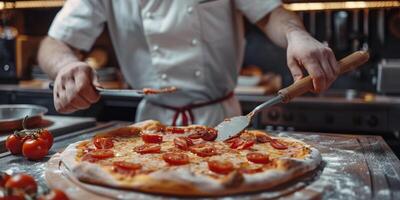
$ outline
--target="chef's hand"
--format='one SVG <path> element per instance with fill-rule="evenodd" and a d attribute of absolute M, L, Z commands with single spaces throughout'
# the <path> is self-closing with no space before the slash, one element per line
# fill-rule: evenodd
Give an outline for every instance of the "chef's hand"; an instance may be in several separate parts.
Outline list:
<path fill-rule="evenodd" d="M 93 69 L 89 67 L 87 63 L 83 62 L 74 62 L 67 65 L 60 70 L 56 76 L 53 91 L 55 109 L 61 113 L 70 113 L 79 110 L 88 108 L 92 104 L 98 101 L 100 97 L 94 85 L 99 86 L 96 75 L 94 73 Z"/>
<path fill-rule="evenodd" d="M 295 82 L 300 79 L 304 76 L 301 68 L 305 68 L 308 73 L 313 79 L 314 92 L 318 93 L 323 91 L 327 89 L 337 77 L 339 75 L 340 71 L 338 63 L 332 50 L 328 47 L 324 45 L 312 37 L 305 31 L 295 31 L 288 33 L 287 38 L 288 43 L 287 52 L 287 60 L 288 66 Z"/>

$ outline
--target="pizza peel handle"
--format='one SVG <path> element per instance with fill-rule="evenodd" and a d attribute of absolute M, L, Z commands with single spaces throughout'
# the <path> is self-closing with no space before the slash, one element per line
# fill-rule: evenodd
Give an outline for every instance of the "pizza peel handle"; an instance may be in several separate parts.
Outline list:
<path fill-rule="evenodd" d="M 313 82 L 311 77 L 307 75 L 307 77 L 300 79 L 302 80 L 297 81 L 288 87 L 280 90 L 278 94 L 282 96 L 283 100 L 283 102 L 287 102 L 291 100 L 293 98 L 301 95 L 312 90 L 313 88 Z M 369 60 L 369 56 L 368 52 L 364 51 L 357 51 L 342 59 L 337 63 L 340 67 L 340 74 L 343 74 L 352 70 L 362 65 L 368 61 Z"/>
<path fill-rule="evenodd" d="M 216 140 L 221 141 L 228 139 L 235 136 L 246 128 L 249 124 L 253 116 L 262 110 L 278 103 L 290 101 L 293 97 L 299 96 L 313 89 L 313 85 L 312 78 L 308 76 L 294 83 L 288 87 L 280 90 L 277 96 L 272 98 L 256 107 L 252 112 L 245 116 L 238 116 L 225 120 L 216 126 L 215 129 L 219 132 Z M 367 62 L 369 58 L 369 54 L 364 51 L 358 51 L 339 61 L 338 65 L 340 66 L 340 75 L 354 69 Z"/>

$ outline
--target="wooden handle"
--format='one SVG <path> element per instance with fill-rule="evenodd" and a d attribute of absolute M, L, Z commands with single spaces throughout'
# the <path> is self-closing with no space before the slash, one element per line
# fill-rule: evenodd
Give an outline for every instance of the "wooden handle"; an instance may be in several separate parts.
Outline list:
<path fill-rule="evenodd" d="M 311 77 L 307 76 L 289 86 L 278 91 L 278 94 L 282 96 L 283 98 L 283 102 L 287 102 L 291 100 L 293 98 L 301 95 L 312 90 L 313 88 L 313 82 Z M 369 60 L 369 56 L 368 52 L 364 51 L 358 51 L 342 59 L 338 62 L 338 64 L 340 68 L 340 74 L 342 74 L 352 70 L 360 66 L 365 63 Z"/>

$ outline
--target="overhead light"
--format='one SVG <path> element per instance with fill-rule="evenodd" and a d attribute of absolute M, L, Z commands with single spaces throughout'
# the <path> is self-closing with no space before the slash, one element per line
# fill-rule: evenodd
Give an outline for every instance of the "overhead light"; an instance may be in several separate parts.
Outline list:
<path fill-rule="evenodd" d="M 4 2 L 5 1 L 0 2 L 0 10 L 9 9 L 15 9 L 34 8 L 46 8 L 57 7 L 61 7 L 64 5 L 65 1 L 66 0 L 33 0 L 31 1 L 22 1 Z"/>
<path fill-rule="evenodd" d="M 294 11 L 310 11 L 315 10 L 313 11 L 324 10 L 335 10 L 356 9 L 366 9 L 387 8 L 400 7 L 400 2 L 398 1 L 347 1 L 343 2 L 326 2 L 298 3 L 290 3 L 284 4 L 284 8 Z"/>

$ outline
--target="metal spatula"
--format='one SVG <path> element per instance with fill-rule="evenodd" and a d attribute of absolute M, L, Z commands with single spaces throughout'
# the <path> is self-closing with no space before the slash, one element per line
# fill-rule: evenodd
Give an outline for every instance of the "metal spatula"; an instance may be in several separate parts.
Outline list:
<path fill-rule="evenodd" d="M 244 130 L 249 124 L 253 116 L 262 110 L 266 108 L 274 105 L 280 103 L 285 103 L 289 102 L 293 98 L 299 96 L 313 89 L 313 84 L 311 76 L 307 76 L 287 87 L 278 91 L 278 95 L 256 107 L 254 110 L 245 116 L 239 116 L 228 119 L 225 120 L 215 127 L 218 132 L 217 141 L 223 141 L 232 137 Z M 369 58 L 368 52 L 362 51 L 357 51 L 339 61 L 340 71 L 341 74 L 345 73 L 354 69 L 367 62 Z"/>

